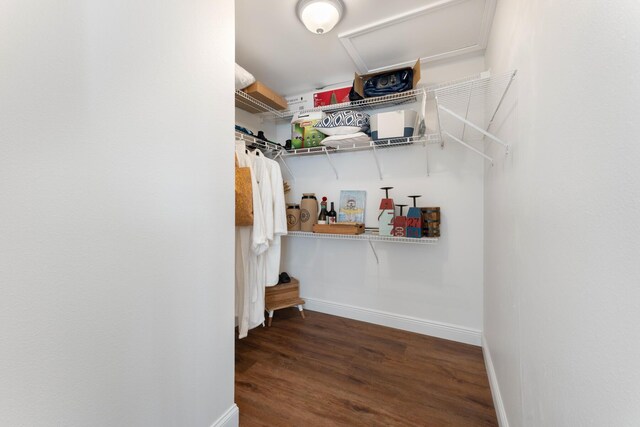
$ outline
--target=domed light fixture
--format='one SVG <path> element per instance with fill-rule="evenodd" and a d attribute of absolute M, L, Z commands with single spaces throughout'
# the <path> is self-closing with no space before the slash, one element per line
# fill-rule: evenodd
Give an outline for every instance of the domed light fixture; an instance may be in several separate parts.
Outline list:
<path fill-rule="evenodd" d="M 308 30 L 315 34 L 323 34 L 328 32 L 340 21 L 344 8 L 341 0 L 299 0 L 297 7 L 297 15 Z"/>

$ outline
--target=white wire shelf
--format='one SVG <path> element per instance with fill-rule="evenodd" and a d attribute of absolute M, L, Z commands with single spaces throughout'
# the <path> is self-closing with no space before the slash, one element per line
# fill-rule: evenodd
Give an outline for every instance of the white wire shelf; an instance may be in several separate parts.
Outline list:
<path fill-rule="evenodd" d="M 330 146 L 320 146 L 307 148 L 293 149 L 282 152 L 282 157 L 291 157 L 308 155 L 327 154 L 331 154 L 344 152 L 363 151 L 369 150 L 394 148 L 416 144 L 435 144 L 440 143 L 440 139 L 439 134 L 435 133 L 422 136 L 405 137 L 373 141 L 373 140 L 347 145 L 343 145 L 335 147 Z"/>
<path fill-rule="evenodd" d="M 379 234 L 366 231 L 362 234 L 356 235 L 332 234 L 324 233 L 319 233 L 296 231 L 289 231 L 286 236 L 293 237 L 315 238 L 320 239 L 345 240 L 363 240 L 373 242 L 387 242 L 413 244 L 419 244 L 423 245 L 428 244 L 438 244 L 439 238 L 422 237 L 422 238 L 399 237 L 389 236 L 380 236 Z"/>
<path fill-rule="evenodd" d="M 322 111 L 328 112 L 332 112 L 351 109 L 360 110 L 379 108 L 386 105 L 394 105 L 415 102 L 419 96 L 425 96 L 426 93 L 423 87 L 413 90 L 392 94 L 364 99 L 356 101 L 351 101 L 335 104 L 296 111 L 292 110 L 283 111 L 280 118 L 291 118 L 297 113 L 306 113 Z"/>
<path fill-rule="evenodd" d="M 276 157 L 288 157 L 318 154 L 325 154 L 330 163 L 332 153 L 372 150 L 376 159 L 379 175 L 382 180 L 382 172 L 376 153 L 378 148 L 392 148 L 422 143 L 425 147 L 432 143 L 440 143 L 443 147 L 445 138 L 460 144 L 493 164 L 494 160 L 482 150 L 465 141 L 477 141 L 480 134 L 482 139 L 487 138 L 503 147 L 506 155 L 510 150 L 510 144 L 491 133 L 490 129 L 507 93 L 515 78 L 517 70 L 502 74 L 492 75 L 488 72 L 478 74 L 462 79 L 424 88 L 418 88 L 411 91 L 303 110 L 304 112 L 375 108 L 407 102 L 414 102 L 421 96 L 423 115 L 425 111 L 425 103 L 427 99 L 435 99 L 437 124 L 437 134 L 428 134 L 422 137 L 403 138 L 373 142 L 373 141 L 346 146 L 330 147 L 323 146 L 285 151 L 282 146 L 275 144 L 269 148 Z M 286 119 L 291 117 L 297 112 L 289 110 L 279 112 L 240 91 L 236 93 L 236 102 L 254 102 L 264 113 L 279 119 Z M 331 165 L 338 179 L 338 174 L 332 163 Z M 429 175 L 428 159 L 427 161 L 427 175 Z"/>
<path fill-rule="evenodd" d="M 249 112 L 254 113 L 263 114 L 267 116 L 271 116 L 277 118 L 285 118 L 286 110 L 281 111 L 277 110 L 262 102 L 252 97 L 241 90 L 235 90 L 235 102 L 236 106 Z"/>
<path fill-rule="evenodd" d="M 249 144 L 249 146 L 253 146 L 259 149 L 267 154 L 276 155 L 284 148 L 281 145 L 260 139 L 242 132 L 236 131 L 235 136 L 236 141 L 243 141 Z"/>
<path fill-rule="evenodd" d="M 488 73 L 477 74 L 460 79 L 426 87 L 417 88 L 409 91 L 336 104 L 300 110 L 286 110 L 278 111 L 241 91 L 236 90 L 236 103 L 248 106 L 258 113 L 270 116 L 279 119 L 290 119 L 297 113 L 305 113 L 323 111 L 329 112 L 350 109 L 362 110 L 382 107 L 386 105 L 392 105 L 418 101 L 418 97 L 424 97 L 429 100 L 438 97 L 447 104 L 461 101 L 466 104 L 470 98 L 484 100 L 484 95 L 490 92 L 503 93 L 505 87 L 513 78 L 515 71 L 501 75 L 492 76 Z"/>
<path fill-rule="evenodd" d="M 482 151 L 464 141 L 477 140 L 479 134 L 481 139 L 487 138 L 503 147 L 506 155 L 510 150 L 510 144 L 490 132 L 491 126 L 517 74 L 517 69 L 507 73 L 492 75 L 488 72 L 482 73 L 474 78 L 465 79 L 440 86 L 432 89 L 436 102 L 436 112 L 441 139 L 447 138 L 458 143 L 494 164 L 494 159 Z"/>

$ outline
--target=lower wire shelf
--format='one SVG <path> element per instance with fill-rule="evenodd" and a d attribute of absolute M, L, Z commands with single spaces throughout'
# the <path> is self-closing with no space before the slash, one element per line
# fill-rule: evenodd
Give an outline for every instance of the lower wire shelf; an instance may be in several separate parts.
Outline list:
<path fill-rule="evenodd" d="M 366 231 L 365 233 L 356 235 L 336 234 L 320 233 L 296 231 L 288 231 L 287 237 L 299 237 L 325 239 L 344 240 L 363 240 L 372 242 L 390 242 L 397 243 L 420 244 L 437 244 L 440 238 L 434 237 L 411 238 L 409 237 L 381 236 L 379 234 Z"/>

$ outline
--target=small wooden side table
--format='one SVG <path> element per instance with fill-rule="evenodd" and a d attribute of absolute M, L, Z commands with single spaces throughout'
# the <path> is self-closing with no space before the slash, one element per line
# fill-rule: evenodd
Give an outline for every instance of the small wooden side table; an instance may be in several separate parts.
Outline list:
<path fill-rule="evenodd" d="M 299 281 L 292 277 L 291 282 L 279 284 L 271 287 L 266 287 L 265 292 L 265 308 L 269 315 L 268 326 L 271 326 L 274 313 L 275 310 L 292 307 L 297 307 L 299 310 L 303 319 L 305 318 L 303 306 L 306 302 L 299 297 Z"/>

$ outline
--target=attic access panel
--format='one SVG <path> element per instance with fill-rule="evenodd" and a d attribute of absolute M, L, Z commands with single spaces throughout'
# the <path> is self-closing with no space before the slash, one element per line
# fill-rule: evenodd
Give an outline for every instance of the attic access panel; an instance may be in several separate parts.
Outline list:
<path fill-rule="evenodd" d="M 350 31 L 339 34 L 339 38 L 361 73 L 374 72 L 382 69 L 401 66 L 412 66 L 418 57 L 423 62 L 434 61 L 485 49 L 495 9 L 495 0 L 441 0 L 417 9 L 381 20 Z"/>

